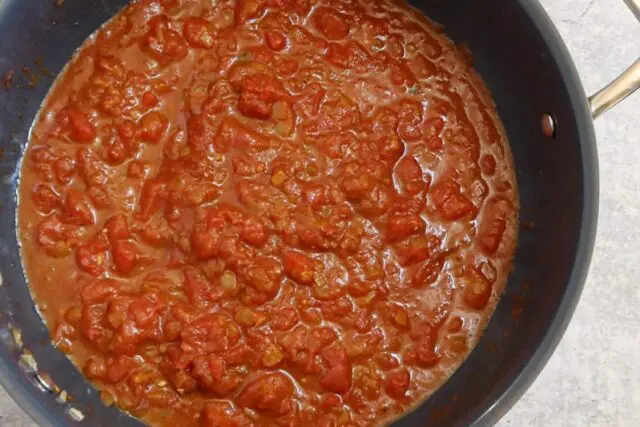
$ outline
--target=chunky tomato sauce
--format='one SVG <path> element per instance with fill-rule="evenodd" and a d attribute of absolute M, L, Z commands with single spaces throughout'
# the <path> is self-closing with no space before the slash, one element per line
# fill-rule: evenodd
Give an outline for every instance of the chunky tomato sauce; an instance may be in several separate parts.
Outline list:
<path fill-rule="evenodd" d="M 21 172 L 19 234 L 29 284 L 56 346 L 67 354 L 102 393 L 103 399 L 155 425 L 208 426 L 365 426 L 383 424 L 407 411 L 433 393 L 461 363 L 475 345 L 505 286 L 516 242 L 517 192 L 508 143 L 492 102 L 465 51 L 456 47 L 435 25 L 401 2 L 375 0 L 141 0 L 130 5 L 84 44 L 52 90 L 33 129 Z"/>

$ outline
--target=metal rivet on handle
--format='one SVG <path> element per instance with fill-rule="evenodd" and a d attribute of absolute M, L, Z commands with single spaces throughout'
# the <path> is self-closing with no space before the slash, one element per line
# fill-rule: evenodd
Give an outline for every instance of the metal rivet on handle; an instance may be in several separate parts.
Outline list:
<path fill-rule="evenodd" d="M 556 121 L 554 117 L 549 113 L 543 113 L 541 120 L 541 127 L 543 135 L 548 138 L 554 138 L 556 134 Z"/>

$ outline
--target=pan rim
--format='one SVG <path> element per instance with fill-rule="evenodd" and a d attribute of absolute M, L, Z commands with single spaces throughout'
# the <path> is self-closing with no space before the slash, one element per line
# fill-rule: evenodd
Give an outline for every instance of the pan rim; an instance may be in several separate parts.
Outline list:
<path fill-rule="evenodd" d="M 518 0 L 519 4 L 530 18 L 533 24 L 549 49 L 559 69 L 569 96 L 569 101 L 573 109 L 580 145 L 583 190 L 582 197 L 581 222 L 579 228 L 579 237 L 567 286 L 553 318 L 551 319 L 542 339 L 511 381 L 499 393 L 498 397 L 485 407 L 470 425 L 474 427 L 494 425 L 508 412 L 530 387 L 546 365 L 565 333 L 580 298 L 588 273 L 596 238 L 599 196 L 599 177 L 596 138 L 588 99 L 573 60 L 563 39 L 551 19 L 538 0 Z"/>

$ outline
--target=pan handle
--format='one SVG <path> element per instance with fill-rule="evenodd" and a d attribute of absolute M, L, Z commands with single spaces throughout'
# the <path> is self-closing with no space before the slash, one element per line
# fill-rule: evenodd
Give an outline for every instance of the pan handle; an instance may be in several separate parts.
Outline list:
<path fill-rule="evenodd" d="M 595 94 L 589 97 L 589 101 L 593 118 L 596 118 L 631 94 L 640 87 L 640 58 L 613 81 Z M 627 5 L 631 10 L 640 22 L 640 0 L 624 0 Z"/>

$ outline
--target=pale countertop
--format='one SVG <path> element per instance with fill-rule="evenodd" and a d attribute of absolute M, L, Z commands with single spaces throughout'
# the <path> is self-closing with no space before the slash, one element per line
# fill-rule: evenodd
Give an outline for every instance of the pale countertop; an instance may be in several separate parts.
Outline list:
<path fill-rule="evenodd" d="M 596 121 L 600 169 L 600 213 L 595 251 L 585 289 L 572 321 L 558 348 L 543 371 L 525 395 L 498 425 L 502 427 L 545 427 L 640 426 L 640 94 L 636 94 Z M 563 36 L 573 57 L 587 93 L 592 93 L 640 57 L 640 25 L 621 0 L 540 0 Z M 25 427 L 35 425 L 0 387 L 0 427 Z"/>

